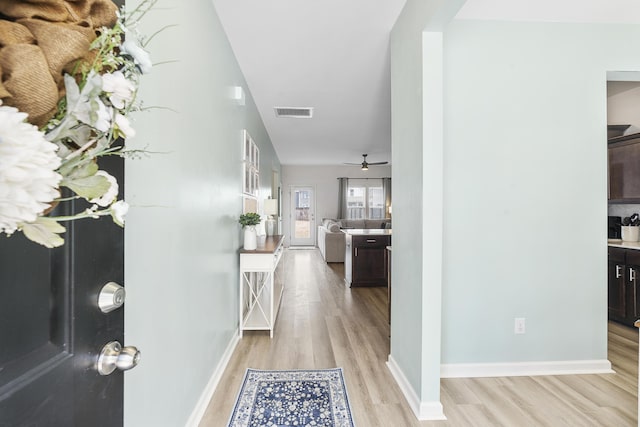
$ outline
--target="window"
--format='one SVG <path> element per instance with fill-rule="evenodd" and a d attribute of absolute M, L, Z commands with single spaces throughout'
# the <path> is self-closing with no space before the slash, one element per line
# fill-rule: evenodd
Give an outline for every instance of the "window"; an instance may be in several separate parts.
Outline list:
<path fill-rule="evenodd" d="M 347 203 L 347 219 L 381 219 L 385 218 L 385 206 L 384 193 L 382 183 L 382 179 L 349 179 L 348 184 L 346 201 Z"/>

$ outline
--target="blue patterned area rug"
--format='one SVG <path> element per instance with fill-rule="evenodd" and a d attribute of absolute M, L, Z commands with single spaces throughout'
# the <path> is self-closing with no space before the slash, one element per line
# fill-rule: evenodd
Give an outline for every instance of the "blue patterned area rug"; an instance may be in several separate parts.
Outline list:
<path fill-rule="evenodd" d="M 228 425 L 230 427 L 251 427 L 268 426 L 272 427 L 293 426 L 338 427 L 354 427 L 354 426 L 341 367 L 336 369 L 312 370 L 269 371 L 248 369 Z"/>

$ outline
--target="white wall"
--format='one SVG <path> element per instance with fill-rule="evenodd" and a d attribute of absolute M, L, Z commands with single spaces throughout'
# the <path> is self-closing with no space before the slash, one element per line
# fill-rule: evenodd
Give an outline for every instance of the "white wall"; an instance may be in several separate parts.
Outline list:
<path fill-rule="evenodd" d="M 640 48 L 640 26 L 485 22 L 454 21 L 446 31 L 445 203 L 442 361 L 446 364 L 544 361 L 602 360 L 607 358 L 606 227 L 606 70 L 640 70 L 640 58 L 627 54 Z M 514 317 L 526 317 L 527 334 L 514 335 Z"/>
<path fill-rule="evenodd" d="M 321 222 L 322 218 L 336 218 L 338 213 L 338 177 L 356 178 L 379 178 L 391 176 L 391 165 L 371 166 L 368 171 L 363 171 L 357 166 L 339 166 L 335 165 L 317 166 L 306 165 L 302 166 L 282 165 L 282 189 L 283 199 L 282 209 L 285 214 L 282 219 L 283 234 L 285 234 L 285 244 L 289 245 L 291 232 L 290 228 L 291 224 L 289 216 L 290 208 L 290 195 L 289 190 L 292 185 L 312 186 L 315 190 L 316 202 L 316 222 L 315 226 Z"/>
<path fill-rule="evenodd" d="M 125 426 L 173 427 L 185 425 L 238 327 L 238 250 L 241 245 L 238 217 L 241 212 L 242 168 L 242 129 L 247 128 L 260 148 L 262 198 L 271 193 L 271 169 L 279 169 L 279 163 L 249 92 L 244 107 L 230 98 L 230 87 L 238 85 L 247 88 L 211 2 L 207 0 L 188 1 L 161 0 L 144 19 L 142 30 L 147 35 L 167 25 L 177 25 L 162 31 L 148 46 L 154 62 L 177 61 L 155 67 L 150 75 L 143 77 L 141 96 L 147 106 L 161 106 L 175 110 L 158 109 L 139 114 L 135 123 L 138 135 L 127 144 L 155 152 L 145 159 L 126 161 L 126 199 L 132 205 L 125 229 L 126 343 L 138 346 L 143 351 L 140 366 L 125 374 Z"/>

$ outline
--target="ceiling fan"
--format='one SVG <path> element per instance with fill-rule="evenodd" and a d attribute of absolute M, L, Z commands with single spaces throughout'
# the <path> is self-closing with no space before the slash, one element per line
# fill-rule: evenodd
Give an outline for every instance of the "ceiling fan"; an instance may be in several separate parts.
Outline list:
<path fill-rule="evenodd" d="M 370 162 L 372 163 L 367 162 L 366 157 L 367 159 L 367 154 L 363 154 L 363 162 L 361 163 L 345 163 L 343 164 L 350 165 L 361 165 L 361 169 L 364 170 L 368 170 L 368 166 L 371 165 L 384 165 L 389 163 L 387 161 L 381 162 Z"/>

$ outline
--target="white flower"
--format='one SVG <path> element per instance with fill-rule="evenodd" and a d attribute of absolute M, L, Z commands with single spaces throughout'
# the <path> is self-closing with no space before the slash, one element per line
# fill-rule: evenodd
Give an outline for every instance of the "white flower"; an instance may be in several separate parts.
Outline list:
<path fill-rule="evenodd" d="M 84 122 L 103 132 L 107 132 L 111 127 L 111 108 L 106 106 L 100 98 L 96 98 L 92 104 L 98 108 L 93 111 L 93 113 L 90 117 L 90 120 Z"/>
<path fill-rule="evenodd" d="M 27 121 L 27 115 L 11 107 L 4 107 L 0 99 L 0 234 L 10 235 L 20 230 L 25 237 L 48 248 L 58 247 L 64 243 L 62 234 L 66 230 L 59 222 L 110 216 L 116 224 L 123 226 L 129 206 L 125 201 L 117 199 L 119 188 L 117 180 L 106 172 L 98 169 L 98 158 L 107 155 L 122 155 L 127 153 L 122 144 L 116 141 L 120 138 L 130 138 L 136 135 L 128 116 L 130 111 L 140 110 L 140 105 L 135 104 L 140 75 L 149 73 L 153 66 L 150 56 L 144 48 L 144 39 L 135 29 L 139 19 L 158 0 L 143 0 L 129 18 L 124 9 L 117 16 L 117 23 L 111 28 L 102 28 L 90 48 L 90 53 L 96 55 L 96 60 L 71 75 L 64 74 L 65 102 L 60 104 L 54 116 L 44 127 L 43 133 Z M 48 215 L 53 204 L 69 202 L 77 197 L 89 201 L 91 207 L 76 213 L 73 204 L 68 209 L 59 209 L 61 216 Z M 63 186 L 71 197 L 60 199 L 60 190 Z"/>
<path fill-rule="evenodd" d="M 133 100 L 133 96 L 135 92 L 135 85 L 127 79 L 121 71 L 117 71 L 110 74 L 109 73 L 102 75 L 102 90 L 109 95 L 109 99 L 114 107 L 118 109 L 122 109 Z"/>
<path fill-rule="evenodd" d="M 109 206 L 116 198 L 118 194 L 119 188 L 116 178 L 104 171 L 100 170 L 95 173 L 96 175 L 105 177 L 109 182 L 111 187 L 100 197 L 89 200 L 90 203 L 93 203 L 103 207 Z"/>
<path fill-rule="evenodd" d="M 115 202 L 111 207 L 111 214 L 114 222 L 122 227 L 123 227 L 125 221 L 124 217 L 128 211 L 129 207 L 128 203 L 122 200 Z"/>
<path fill-rule="evenodd" d="M 45 139 L 43 134 L 34 126 L 24 122 L 28 115 L 12 107 L 0 106 L 0 232 L 11 234 L 23 223 L 34 222 L 41 213 L 50 206 L 51 202 L 60 196 L 58 186 L 62 178 L 56 171 L 61 162 L 56 153 L 57 147 Z"/>
<path fill-rule="evenodd" d="M 117 129 L 122 137 L 127 138 L 133 138 L 136 134 L 135 130 L 131 126 L 129 121 L 127 117 L 123 115 L 118 113 L 115 117 L 115 124 Z"/>
<path fill-rule="evenodd" d="M 120 47 L 121 52 L 129 55 L 134 59 L 134 63 L 138 66 L 142 74 L 147 74 L 151 71 L 152 67 L 151 59 L 147 51 L 144 50 L 137 42 L 133 36 L 128 36 L 125 41 Z"/>

